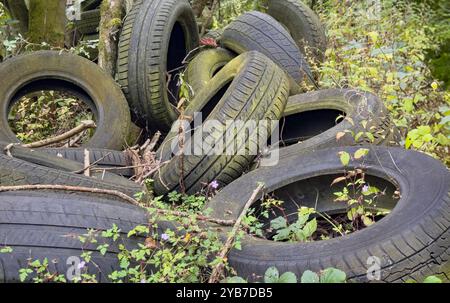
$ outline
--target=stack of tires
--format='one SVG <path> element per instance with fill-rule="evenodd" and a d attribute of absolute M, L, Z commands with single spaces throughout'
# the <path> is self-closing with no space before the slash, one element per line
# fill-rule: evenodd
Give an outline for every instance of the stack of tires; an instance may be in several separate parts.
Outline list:
<path fill-rule="evenodd" d="M 373 94 L 350 88 L 319 89 L 316 75 L 310 68 L 310 62 L 318 65 L 325 60 L 326 41 L 325 30 L 315 13 L 299 0 L 270 0 L 267 13 L 253 11 L 242 14 L 222 30 L 211 32 L 201 39 L 192 8 L 187 0 L 136 0 L 124 21 L 119 42 L 117 83 L 90 61 L 71 55 L 45 51 L 11 59 L 0 65 L 0 103 L 0 142 L 0 210 L 0 246 L 12 247 L 12 254 L 0 254 L 0 281 L 17 281 L 19 269 L 25 267 L 28 259 L 51 258 L 56 271 L 66 272 L 66 258 L 79 255 L 84 249 L 77 240 L 66 234 L 83 234 L 87 228 L 102 230 L 118 225 L 128 245 L 136 245 L 140 239 L 124 236 L 133 226 L 147 223 L 146 212 L 111 195 L 54 190 L 13 192 L 10 186 L 49 185 L 103 189 L 131 196 L 143 190 L 139 184 L 129 180 L 134 174 L 131 160 L 123 151 L 133 122 L 149 134 L 160 131 L 166 136 L 155 153 L 163 165 L 153 176 L 155 193 L 164 197 L 175 190 L 200 195 L 213 184 L 222 190 L 207 203 L 214 218 L 237 220 L 258 182 L 264 182 L 266 194 L 275 194 L 297 205 L 315 208 L 320 213 L 343 212 L 346 208 L 333 203 L 332 179 L 345 170 L 338 155 L 343 152 L 353 155 L 362 145 L 370 151 L 364 160 L 365 174 L 386 191 L 387 198 L 380 207 L 392 210 L 387 217 L 362 230 L 339 238 L 308 243 L 275 242 L 247 235 L 241 240 L 242 250 L 231 250 L 228 260 L 239 276 L 258 282 L 270 266 L 300 275 L 306 270 L 319 271 L 333 266 L 345 271 L 351 281 L 367 281 L 368 258 L 375 256 L 386 261 L 379 264 L 383 281 L 421 280 L 428 274 L 449 274 L 450 174 L 442 164 L 428 156 L 396 147 L 402 140 L 382 101 Z M 97 128 L 92 138 L 79 149 L 28 149 L 10 144 L 19 142 L 5 120 L 12 105 L 29 92 L 61 88 L 75 94 L 90 107 L 96 119 Z M 82 20 L 75 26 L 84 35 L 96 34 L 99 20 L 98 1 L 84 1 Z M 106 280 L 107 274 L 117 268 L 117 247 L 111 244 L 105 256 L 94 252 L 93 257 L 101 279 Z M 90 151 L 91 162 L 106 168 L 115 168 L 114 173 L 104 172 L 87 177 L 82 174 L 85 149 Z M 281 147 L 266 145 L 276 134 L 280 136 Z M 229 229 L 208 225 L 226 238 Z M 359 159 L 348 159 L 348 168 L 358 168 Z M 262 165 L 266 159 L 275 157 L 277 161 L 271 166 Z M 398 190 L 401 194 L 399 202 L 390 199 Z M 255 122 L 256 127 L 250 130 L 245 123 Z M 250 152 L 249 143 L 256 146 L 257 153 Z M 306 92 L 304 88 L 312 85 L 317 90 Z M 272 121 L 280 121 L 280 128 L 274 127 Z M 228 121 L 243 122 L 229 127 Z M 234 153 L 224 152 L 224 148 L 233 148 Z M 197 125 L 196 118 L 199 114 L 203 117 Z M 214 127 L 205 127 L 214 121 Z"/>

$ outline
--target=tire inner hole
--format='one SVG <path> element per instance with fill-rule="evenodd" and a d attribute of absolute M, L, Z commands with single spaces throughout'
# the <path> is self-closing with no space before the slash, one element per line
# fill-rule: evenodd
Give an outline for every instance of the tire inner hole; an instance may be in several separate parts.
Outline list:
<path fill-rule="evenodd" d="M 317 223 L 317 229 L 307 241 L 317 241 L 335 238 L 343 235 L 335 229 L 341 224 L 345 235 L 366 228 L 361 219 L 350 220 L 347 215 L 351 208 L 355 208 L 361 205 L 367 213 L 371 213 L 370 218 L 375 224 L 389 214 L 395 207 L 399 199 L 397 188 L 392 182 L 380 177 L 365 174 L 364 183 L 354 188 L 345 182 L 340 182 L 330 186 L 338 178 L 344 174 L 330 174 L 310 178 L 291 183 L 270 193 L 262 200 L 257 201 L 252 207 L 251 211 L 261 225 L 262 237 L 273 241 L 278 229 L 271 228 L 271 221 L 281 217 L 290 225 L 294 224 L 299 218 L 299 208 L 304 207 L 315 209 L 315 213 L 311 214 L 309 220 L 316 219 Z M 350 204 L 345 201 L 336 201 L 337 195 L 335 194 L 343 191 L 344 187 L 349 188 L 351 198 L 362 199 L 361 204 Z M 364 185 L 379 189 L 379 193 L 373 195 L 363 196 Z M 269 199 L 282 201 L 282 205 L 267 207 Z M 264 211 L 268 213 L 267 217 L 263 215 Z"/>
<path fill-rule="evenodd" d="M 22 143 L 30 143 L 63 134 L 79 125 L 85 120 L 92 120 L 96 122 L 98 114 L 94 103 L 89 95 L 82 89 L 76 85 L 65 80 L 51 79 L 44 79 L 34 81 L 23 86 L 15 93 L 8 105 L 8 123 L 11 130 Z M 50 147 L 60 147 L 68 144 L 72 147 L 77 147 L 88 141 L 94 135 L 95 129 L 88 129 L 73 137 L 68 140 L 49 146 Z"/>
<path fill-rule="evenodd" d="M 345 113 L 341 111 L 332 109 L 319 109 L 321 110 L 306 111 L 290 115 L 282 118 L 280 122 L 280 141 L 281 146 L 287 146 L 307 140 L 328 130 L 342 122 L 345 117 Z"/>
<path fill-rule="evenodd" d="M 179 98 L 178 99 L 180 90 L 178 78 L 179 74 L 181 70 L 180 69 L 183 65 L 183 61 L 187 55 L 187 43 L 184 30 L 180 22 L 176 22 L 172 30 L 170 38 L 168 51 L 167 56 L 168 86 L 169 94 L 169 100 L 173 105 L 177 105 Z"/>

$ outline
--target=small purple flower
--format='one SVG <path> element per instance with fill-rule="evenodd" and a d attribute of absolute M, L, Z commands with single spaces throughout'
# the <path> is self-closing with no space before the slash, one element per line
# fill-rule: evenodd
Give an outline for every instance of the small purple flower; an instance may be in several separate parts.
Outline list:
<path fill-rule="evenodd" d="M 83 260 L 82 262 L 79 263 L 77 267 L 79 268 L 77 269 L 81 269 L 80 270 L 84 268 L 86 264 Z"/>
<path fill-rule="evenodd" d="M 368 185 L 364 185 L 362 189 L 362 192 L 365 193 L 369 191 L 369 186 Z"/>
<path fill-rule="evenodd" d="M 215 180 L 211 182 L 209 186 L 214 189 L 218 189 L 219 185 L 219 183 Z"/>
<path fill-rule="evenodd" d="M 168 234 L 164 233 L 161 235 L 161 239 L 164 241 L 168 241 L 170 238 L 170 236 Z"/>

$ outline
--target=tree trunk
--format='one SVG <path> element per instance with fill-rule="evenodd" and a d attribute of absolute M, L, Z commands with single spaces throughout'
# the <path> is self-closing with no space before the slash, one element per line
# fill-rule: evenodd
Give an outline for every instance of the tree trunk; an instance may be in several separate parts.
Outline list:
<path fill-rule="evenodd" d="M 30 42 L 39 44 L 45 42 L 54 47 L 64 47 L 65 37 L 66 13 L 66 0 L 31 0 L 29 10 L 29 27 L 28 38 Z"/>
<path fill-rule="evenodd" d="M 101 7 L 101 17 L 99 35 L 99 57 L 98 62 L 99 66 L 112 76 L 114 76 L 116 72 L 116 64 L 118 53 L 118 39 L 120 28 L 122 24 L 122 20 L 125 15 L 125 0 L 103 0 Z"/>
<path fill-rule="evenodd" d="M 19 22 L 19 31 L 25 36 L 28 30 L 28 10 L 24 0 L 5 0 L 1 2 L 4 3 L 11 15 L 11 17 Z"/>

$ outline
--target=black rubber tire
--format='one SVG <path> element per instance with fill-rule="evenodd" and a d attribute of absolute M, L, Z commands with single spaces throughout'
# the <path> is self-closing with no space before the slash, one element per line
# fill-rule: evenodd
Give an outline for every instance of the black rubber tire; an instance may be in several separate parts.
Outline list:
<path fill-rule="evenodd" d="M 11 142 L 19 142 L 15 135 L 8 125 L 8 112 L 12 105 L 23 96 L 31 92 L 41 90 L 58 89 L 70 92 L 76 95 L 90 107 L 96 119 L 97 128 L 92 138 L 85 143 L 83 147 L 102 148 L 121 150 L 125 144 L 131 122 L 129 108 L 122 92 L 112 78 L 101 70 L 97 65 L 82 57 L 57 51 L 39 51 L 29 54 L 15 57 L 6 61 L 0 65 L 0 77 L 2 81 L 0 88 L 0 141 Z"/>
<path fill-rule="evenodd" d="M 86 0 L 82 2 L 81 7 L 82 11 L 85 11 L 95 9 L 99 7 L 101 3 L 101 0 Z"/>
<path fill-rule="evenodd" d="M 367 260 L 369 256 L 375 256 L 381 259 L 381 280 L 387 282 L 403 282 L 410 278 L 422 282 L 424 277 L 435 274 L 447 281 L 450 273 L 450 194 L 450 173 L 439 161 L 420 153 L 396 148 L 372 147 L 363 161 L 367 177 L 372 175 L 398 185 L 402 196 L 390 214 L 371 226 L 357 232 L 330 240 L 300 243 L 277 242 L 246 236 L 240 240 L 243 250 L 232 250 L 228 257 L 231 266 L 235 269 L 240 277 L 254 279 L 252 275 L 263 276 L 268 267 L 275 266 L 281 272 L 291 271 L 300 277 L 305 270 L 319 271 L 331 267 L 343 270 L 350 281 L 366 282 L 368 269 Z M 353 154 L 359 147 L 346 147 L 323 150 L 308 154 L 282 159 L 276 167 L 261 168 L 248 174 L 223 189 L 206 207 L 212 209 L 211 217 L 222 219 L 236 219 L 259 182 L 264 182 L 267 194 L 273 192 L 290 184 L 299 191 L 299 195 L 291 195 L 301 206 L 302 190 L 308 190 L 308 186 L 298 187 L 292 183 L 302 180 L 306 182 L 314 177 L 333 174 L 342 174 L 343 168 L 338 154 L 341 150 Z M 360 166 L 362 162 L 351 160 L 349 170 Z M 225 238 L 230 229 L 221 227 L 222 232 Z"/>
<path fill-rule="evenodd" d="M 91 35 L 98 34 L 99 30 L 100 18 L 100 10 L 98 9 L 93 9 L 95 10 L 86 11 L 81 13 L 81 18 L 80 20 L 76 20 L 74 21 L 75 27 L 78 32 L 83 35 Z"/>
<path fill-rule="evenodd" d="M 327 46 L 327 40 L 324 26 L 320 21 L 318 16 L 305 4 L 299 0 L 268 0 L 268 13 L 287 28 L 296 43 L 305 56 L 313 60 L 317 63 L 323 62 L 325 58 L 325 54 Z"/>
<path fill-rule="evenodd" d="M 204 88 L 217 72 L 233 59 L 236 56 L 227 50 L 220 48 L 215 49 L 208 49 L 199 53 L 189 63 L 187 68 L 185 72 L 185 78 L 186 82 L 190 85 L 195 95 L 203 88 Z"/>
<path fill-rule="evenodd" d="M 66 149 L 56 149 L 48 151 L 41 149 L 36 150 L 25 148 L 18 146 L 9 147 L 9 151 L 12 157 L 38 165 L 68 172 L 75 172 L 78 174 L 83 175 L 84 163 L 84 149 L 78 149 L 78 151 L 71 152 Z M 109 171 L 97 171 L 92 169 L 90 172 L 91 177 L 96 179 L 121 185 L 126 187 L 131 185 L 138 189 L 140 187 L 119 175 Z M 100 155 L 103 156 L 107 156 L 103 162 L 110 164 L 107 168 L 118 168 L 112 163 L 115 159 L 120 160 L 125 157 L 121 155 L 121 152 L 113 151 L 107 152 L 107 150 L 95 150 L 90 152 L 91 163 L 95 163 L 92 161 L 96 159 L 101 159 Z M 3 152 L 7 147 L 7 144 L 0 142 L 0 148 Z M 67 157 L 69 158 L 59 157 L 63 155 L 77 156 L 77 160 Z M 107 160 L 111 158 L 111 162 Z M 102 167 L 101 165 L 95 167 Z"/>
<path fill-rule="evenodd" d="M 217 120 L 225 126 L 226 121 L 252 121 L 278 120 L 281 116 L 287 101 L 289 84 L 286 74 L 274 63 L 261 53 L 252 51 L 243 54 L 234 59 L 220 70 L 208 83 L 208 89 L 202 89 L 186 108 L 184 115 L 186 117 L 192 116 L 196 112 L 211 111 L 203 121 L 210 120 Z M 179 183 L 181 172 L 184 176 L 182 180 L 187 193 L 195 193 L 215 179 L 221 186 L 227 184 L 239 177 L 254 158 L 249 152 L 244 155 L 178 155 L 174 156 L 168 164 L 163 166 L 153 179 L 155 180 L 154 189 L 157 194 L 163 194 L 180 189 Z M 173 140 L 178 138 L 178 130 L 176 126 L 162 143 L 157 155 L 164 161 L 172 157 L 171 145 Z M 192 146 L 200 144 L 207 138 L 215 138 L 211 145 L 215 146 L 217 142 L 223 141 L 226 133 L 216 129 L 200 132 L 202 142 L 193 141 Z M 249 140 L 259 147 L 259 142 L 255 142 L 255 133 L 249 134 L 245 132 L 246 140 L 236 143 L 238 152 Z M 218 92 L 221 99 L 217 104 L 210 103 L 216 101 Z M 183 157 L 183 172 L 179 166 L 181 157 Z M 189 146 L 190 138 L 188 138 L 185 146 Z M 192 138 L 197 138 L 195 133 Z M 220 95 L 221 90 L 224 96 Z"/>
<path fill-rule="evenodd" d="M 107 175 L 108 180 L 102 180 L 74 173 L 68 170 L 74 168 L 78 170 L 84 166 L 79 163 L 63 159 L 59 159 L 45 154 L 41 157 L 42 153 L 35 152 L 35 156 L 24 155 L 30 160 L 41 164 L 41 165 L 0 154 L 0 186 L 37 185 L 60 185 L 84 187 L 114 190 L 124 193 L 132 197 L 136 194 L 143 191 L 143 187 L 136 183 L 116 175 L 110 174 Z M 54 160 L 53 165 L 47 160 Z"/>
<path fill-rule="evenodd" d="M 134 176 L 134 169 L 130 168 L 133 164 L 132 160 L 129 155 L 125 152 L 116 151 L 112 150 L 101 149 L 97 149 L 87 148 L 90 152 L 90 163 L 97 163 L 95 168 L 115 169 L 113 170 L 106 170 L 109 172 L 126 177 L 130 177 Z M 81 163 L 84 163 L 84 148 L 47 148 L 39 150 L 50 155 L 56 156 Z M 122 167 L 129 167 L 121 169 L 120 168 Z"/>
<path fill-rule="evenodd" d="M 108 274 L 116 270 L 120 270 L 117 244 L 122 243 L 129 249 L 138 248 L 138 242 L 142 243 L 144 239 L 136 238 L 128 238 L 127 233 L 138 225 L 148 225 L 148 220 L 145 210 L 107 196 L 76 193 L 69 193 L 46 191 L 23 192 L 6 192 L 0 193 L 0 236 L 3 245 L 12 248 L 12 252 L 0 254 L 0 282 L 20 282 L 19 275 L 19 269 L 28 267 L 28 259 L 43 261 L 46 257 L 49 261 L 49 271 L 65 275 L 73 264 L 66 264 L 69 257 L 80 257 L 84 251 L 92 251 L 92 262 L 86 264 L 89 273 L 96 275 L 98 280 L 102 282 L 109 282 Z M 77 237 L 88 234 L 87 229 L 104 230 L 111 229 L 114 224 L 120 229 L 118 242 L 113 242 L 99 237 L 97 244 L 82 244 Z M 97 246 L 105 243 L 110 244 L 104 256 L 99 253 Z M 31 283 L 32 274 L 26 281 Z"/>
<path fill-rule="evenodd" d="M 279 152 L 281 158 L 312 152 L 322 149 L 337 146 L 346 146 L 370 144 L 379 145 L 389 145 L 394 146 L 399 144 L 401 140 L 398 130 L 391 120 L 390 115 L 383 103 L 378 97 L 370 93 L 352 89 L 327 89 L 291 96 L 288 100 L 283 117 L 280 121 L 281 134 L 280 138 L 281 142 Z M 355 136 L 361 132 L 369 132 L 374 136 L 374 142 L 366 135 L 359 136 L 355 141 Z M 337 124 L 336 118 L 340 115 L 345 115 L 345 119 Z M 307 139 L 298 143 L 303 134 Z M 338 133 L 344 136 L 337 139 Z M 287 146 L 282 146 L 284 141 Z"/>
<path fill-rule="evenodd" d="M 283 26 L 271 16 L 260 12 L 253 11 L 244 14 L 240 16 L 228 25 L 225 29 L 220 42 L 222 46 L 239 54 L 252 50 L 259 51 L 271 59 L 286 71 L 296 84 L 301 84 L 306 76 L 310 81 L 314 82 L 314 78 L 307 62 L 295 42 Z"/>
<path fill-rule="evenodd" d="M 119 82 L 129 102 L 134 122 L 144 128 L 157 129 L 163 131 L 169 130 L 172 123 L 180 115 L 176 108 L 178 101 L 178 88 L 173 86 L 177 83 L 173 73 L 170 84 L 167 83 L 167 72 L 180 67 L 183 60 L 190 51 L 198 47 L 199 43 L 198 30 L 194 14 L 187 0 L 154 0 L 148 1 L 136 0 L 132 9 L 125 19 L 119 42 L 118 76 Z"/>
<path fill-rule="evenodd" d="M 218 42 L 219 42 L 222 36 L 223 32 L 222 28 L 217 30 L 211 30 L 206 33 L 202 38 L 208 38 L 213 39 Z"/>

